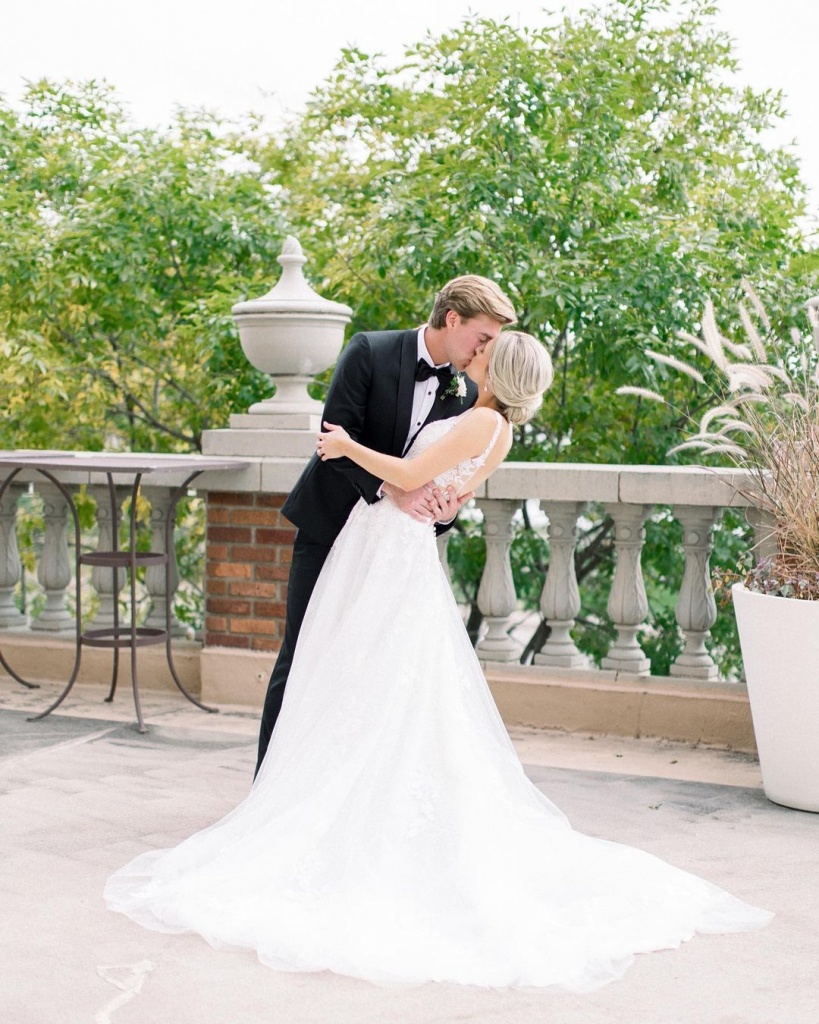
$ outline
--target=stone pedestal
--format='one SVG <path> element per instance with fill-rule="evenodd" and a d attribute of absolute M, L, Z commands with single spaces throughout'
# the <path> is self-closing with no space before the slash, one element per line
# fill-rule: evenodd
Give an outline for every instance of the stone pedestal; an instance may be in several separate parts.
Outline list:
<path fill-rule="evenodd" d="M 122 488 L 115 491 L 116 507 L 112 510 L 108 486 L 93 485 L 88 489 L 96 504 L 96 518 L 98 530 L 97 551 L 108 552 L 114 550 L 114 536 L 118 538 L 122 514 L 121 504 L 125 494 Z M 95 628 L 113 628 L 115 620 L 113 608 L 127 577 L 125 571 L 103 566 L 94 566 L 92 570 L 92 584 L 99 598 L 99 607 L 93 621 Z M 124 621 L 124 615 L 119 618 Z"/>
<path fill-rule="evenodd" d="M 173 600 L 179 584 L 178 566 L 172 528 L 170 549 L 166 551 L 166 537 L 172 489 L 165 487 L 143 487 L 143 495 L 151 503 L 151 550 L 169 554 L 169 565 L 147 566 L 145 574 L 145 585 L 151 599 L 151 608 L 145 623 L 147 627 L 166 629 L 168 605 L 171 605 L 171 635 L 177 638 L 186 636 L 186 628 L 176 617 L 173 611 Z M 171 586 L 168 593 L 168 581 Z"/>
<path fill-rule="evenodd" d="M 303 277 L 304 254 L 293 237 L 286 239 L 280 258 L 282 277 L 271 291 L 259 299 L 239 303 L 232 308 L 244 353 L 253 365 L 270 376 L 277 390 L 274 396 L 251 406 L 247 412 L 230 415 L 229 429 L 205 431 L 203 438 L 203 454 L 243 456 L 262 460 L 259 491 L 209 491 L 207 495 L 207 542 L 205 646 L 264 652 L 278 650 L 283 638 L 289 569 L 296 530 L 280 513 L 290 487 L 314 451 L 316 431 L 321 427 L 322 404 L 308 396 L 307 387 L 316 375 L 334 364 L 342 347 L 345 327 L 351 317 L 350 307 L 321 298 Z"/>
<path fill-rule="evenodd" d="M 282 517 L 280 510 L 286 494 L 253 494 L 237 492 L 209 492 L 207 511 L 207 547 L 205 645 L 260 651 L 277 651 L 283 639 L 287 586 L 295 528 Z"/>
<path fill-rule="evenodd" d="M 670 674 L 714 681 L 718 677 L 718 669 L 704 644 L 717 617 L 716 607 L 710 576 L 710 554 L 713 546 L 712 531 L 721 510 L 711 507 L 696 507 L 680 505 L 673 509 L 683 528 L 683 545 L 685 553 L 685 568 L 676 610 L 676 619 L 685 637 L 684 649 L 670 667 Z"/>

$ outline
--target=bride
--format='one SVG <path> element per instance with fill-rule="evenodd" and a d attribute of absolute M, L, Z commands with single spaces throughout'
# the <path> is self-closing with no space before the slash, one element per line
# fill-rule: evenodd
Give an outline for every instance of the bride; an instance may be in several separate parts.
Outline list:
<path fill-rule="evenodd" d="M 104 889 L 108 906 L 148 928 L 166 932 L 196 931 L 214 946 L 251 948 L 266 965 L 290 971 L 324 970 L 384 983 L 443 981 L 489 986 L 560 986 L 582 992 L 620 977 L 636 953 L 675 947 L 698 932 L 729 932 L 762 927 L 772 916 L 642 851 L 575 832 L 560 810 L 528 781 L 499 716 L 438 559 L 434 529 L 405 515 L 387 498 L 373 505 L 360 501 L 330 553 L 304 619 L 285 699 L 268 752 L 248 797 L 226 817 L 169 850 L 146 852 L 111 876 Z M 466 371 L 481 389 L 474 410 L 426 426 L 406 458 L 398 459 L 361 447 L 338 425 L 326 424 L 316 443 L 320 458 L 349 457 L 373 474 L 406 490 L 433 479 L 460 492 L 472 489 L 495 469 L 511 447 L 513 426 L 533 416 L 552 377 L 546 349 L 528 335 L 508 330 L 479 350 Z"/>

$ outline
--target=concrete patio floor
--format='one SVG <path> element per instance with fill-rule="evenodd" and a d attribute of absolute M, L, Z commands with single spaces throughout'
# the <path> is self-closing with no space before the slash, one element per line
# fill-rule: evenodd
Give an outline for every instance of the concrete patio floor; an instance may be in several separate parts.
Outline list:
<path fill-rule="evenodd" d="M 257 715 L 244 708 L 224 707 L 218 715 L 206 715 L 175 694 L 142 691 L 149 734 L 137 733 L 127 691 L 108 706 L 102 689 L 78 686 L 58 712 L 37 723 L 25 718 L 48 705 L 54 687 L 29 692 L 4 677 L 0 681 L 0 977 L 0 1021 L 9 1024 L 553 1024 L 819 1024 L 819 816 L 780 808 L 764 799 L 757 764 L 748 756 L 655 741 L 594 738 L 518 729 L 512 735 L 530 777 L 583 832 L 641 847 L 777 914 L 769 928 L 750 934 L 696 937 L 680 949 L 640 956 L 622 980 L 587 996 L 548 990 L 490 990 L 435 984 L 412 987 L 382 987 L 330 974 L 288 974 L 262 967 L 251 953 L 216 951 L 195 935 L 169 936 L 147 931 L 105 908 L 100 894 L 107 874 L 144 849 L 169 846 L 221 816 L 246 795 L 254 763 Z"/>

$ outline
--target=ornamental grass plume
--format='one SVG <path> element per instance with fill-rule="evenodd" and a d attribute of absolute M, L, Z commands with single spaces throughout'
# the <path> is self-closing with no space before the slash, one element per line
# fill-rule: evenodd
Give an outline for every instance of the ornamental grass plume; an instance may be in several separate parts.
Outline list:
<path fill-rule="evenodd" d="M 770 515 L 777 554 L 754 563 L 741 574 L 722 575 L 721 585 L 741 580 L 750 589 L 783 596 L 819 600 L 819 298 L 806 303 L 811 336 L 805 337 L 794 328 L 788 342 L 773 334 L 765 308 L 747 281 L 742 281 L 749 303 L 740 302 L 739 312 L 747 342 L 738 344 L 720 334 L 712 303 L 707 303 L 702 322 L 702 338 L 681 332 L 680 338 L 710 360 L 722 382 L 711 390 L 718 402 L 699 420 L 697 432 L 668 453 L 690 451 L 726 457 L 735 467 L 750 471 L 751 484 L 738 488 L 738 493 Z M 702 381 L 700 370 L 684 361 L 648 351 L 648 356 L 662 365 Z M 658 393 L 641 388 L 623 387 L 616 392 L 665 401 Z"/>

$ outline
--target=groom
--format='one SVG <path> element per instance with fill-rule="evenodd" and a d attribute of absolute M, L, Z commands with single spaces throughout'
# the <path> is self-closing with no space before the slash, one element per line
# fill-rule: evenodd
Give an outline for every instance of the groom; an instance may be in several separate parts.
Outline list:
<path fill-rule="evenodd" d="M 343 426 L 354 439 L 369 447 L 396 456 L 404 455 L 425 423 L 460 415 L 477 400 L 477 387 L 467 378 L 459 378 L 478 348 L 498 336 L 503 326 L 517 320 L 511 301 L 492 280 L 468 274 L 449 281 L 436 296 L 428 324 L 411 330 L 356 333 L 341 353 L 328 390 L 323 419 Z M 281 510 L 297 527 L 289 579 L 284 639 L 270 679 L 261 722 L 257 768 L 261 767 L 281 705 L 299 631 L 312 591 L 332 545 L 360 496 L 371 504 L 386 494 L 405 512 L 418 520 L 440 524 L 439 532 L 450 525 L 468 494 L 460 498 L 431 484 L 406 493 L 374 477 L 345 458 L 322 461 L 314 453 Z"/>

